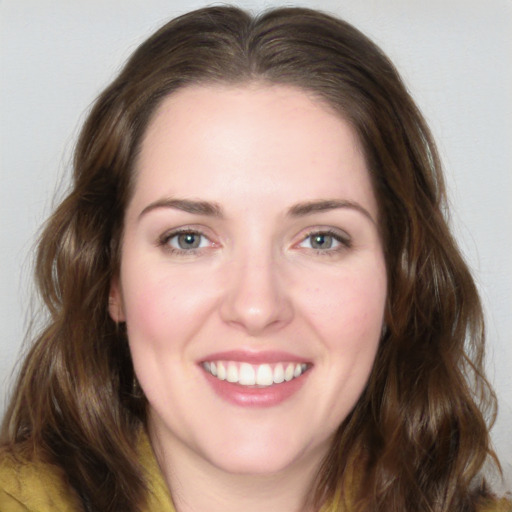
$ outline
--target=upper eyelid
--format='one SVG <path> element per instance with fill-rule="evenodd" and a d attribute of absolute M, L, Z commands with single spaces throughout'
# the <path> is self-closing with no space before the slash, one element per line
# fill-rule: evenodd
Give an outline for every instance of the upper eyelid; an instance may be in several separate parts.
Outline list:
<path fill-rule="evenodd" d="M 210 230 L 203 226 L 187 225 L 173 228 L 164 231 L 160 236 L 160 238 L 167 237 L 171 237 L 174 235 L 185 233 L 191 233 L 198 234 L 204 236 L 209 239 L 211 239 L 213 235 L 209 234 Z"/>
<path fill-rule="evenodd" d="M 299 249 L 310 250 L 314 251 L 316 253 L 331 254 L 335 254 L 353 247 L 353 238 L 344 230 L 329 228 L 325 228 L 317 229 L 313 228 L 302 234 L 297 243 L 296 241 L 293 245 Z M 332 236 L 336 241 L 338 245 L 334 247 L 325 248 L 301 247 L 299 246 L 309 238 L 317 235 L 325 235 Z"/>
<path fill-rule="evenodd" d="M 318 234 L 324 234 L 333 236 L 346 245 L 352 244 L 352 236 L 345 230 L 331 226 L 318 226 L 302 229 L 299 234 L 298 234 L 293 237 L 296 241 L 292 243 L 294 245 L 302 242 L 311 236 Z M 209 230 L 203 226 L 185 226 L 187 225 L 169 229 L 163 232 L 158 238 L 158 243 L 163 243 L 180 234 L 189 233 L 196 234 L 204 237 L 214 244 L 219 242 L 214 241 L 216 237 L 208 233 Z"/>
<path fill-rule="evenodd" d="M 326 234 L 334 236 L 346 241 L 351 241 L 352 237 L 347 231 L 339 228 L 331 227 L 319 227 L 309 228 L 302 230 L 299 236 L 299 240 L 303 240 L 310 236 L 317 234 Z"/>
<path fill-rule="evenodd" d="M 214 241 L 212 236 L 210 236 L 201 229 L 190 227 L 183 227 L 170 229 L 162 233 L 157 239 L 157 245 L 168 245 L 170 240 L 179 235 L 189 233 L 201 236 L 207 239 L 211 244 L 217 243 Z M 199 251 L 205 248 L 195 248 L 186 252 Z"/>

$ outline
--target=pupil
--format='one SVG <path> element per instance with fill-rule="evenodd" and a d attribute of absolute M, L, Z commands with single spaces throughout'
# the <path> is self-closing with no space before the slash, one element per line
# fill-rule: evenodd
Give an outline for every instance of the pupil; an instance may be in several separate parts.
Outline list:
<path fill-rule="evenodd" d="M 184 249 L 196 248 L 198 247 L 200 242 L 200 238 L 196 235 L 192 233 L 187 233 L 189 234 L 183 234 L 178 237 L 179 246 Z"/>
<path fill-rule="evenodd" d="M 320 249 L 321 248 L 330 248 L 332 244 L 332 237 L 329 235 L 315 235 L 313 238 L 312 243 L 312 247 Z"/>

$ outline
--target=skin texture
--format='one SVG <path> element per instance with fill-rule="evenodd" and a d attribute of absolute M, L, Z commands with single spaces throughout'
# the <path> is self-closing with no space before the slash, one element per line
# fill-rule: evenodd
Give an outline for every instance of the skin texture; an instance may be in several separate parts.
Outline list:
<path fill-rule="evenodd" d="M 149 125 L 136 167 L 137 176 L 134 194 L 126 211 L 119 279 L 112 283 L 110 312 L 113 320 L 126 323 L 135 372 L 149 402 L 149 426 L 152 443 L 179 510 L 267 510 L 297 510 L 339 424 L 353 408 L 368 379 L 380 339 L 387 286 L 385 264 L 378 228 L 378 210 L 365 161 L 351 127 L 317 100 L 297 88 L 252 84 L 238 87 L 215 85 L 187 87 L 165 99 Z M 309 365 L 297 390 L 281 402 L 255 407 L 233 403 L 216 393 L 200 363 L 215 353 L 236 350 L 255 357 L 280 350 Z M 175 199 L 213 203 L 216 212 L 186 212 L 168 202 Z M 296 205 L 319 201 L 340 201 L 344 206 L 297 214 Z M 174 230 L 191 232 L 199 246 L 189 250 Z M 325 235 L 323 248 L 315 247 L 315 235 L 333 231 L 338 239 Z"/>

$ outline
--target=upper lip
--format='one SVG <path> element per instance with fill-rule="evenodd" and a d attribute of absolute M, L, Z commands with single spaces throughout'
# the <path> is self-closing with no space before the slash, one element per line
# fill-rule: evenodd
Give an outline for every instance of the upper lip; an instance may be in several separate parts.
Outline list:
<path fill-rule="evenodd" d="M 210 354 L 203 358 L 202 358 L 200 362 L 222 361 L 228 361 L 245 362 L 254 364 L 277 363 L 282 362 L 303 363 L 308 362 L 307 358 L 302 357 L 292 353 L 284 351 L 265 351 L 243 350 L 230 350 Z"/>

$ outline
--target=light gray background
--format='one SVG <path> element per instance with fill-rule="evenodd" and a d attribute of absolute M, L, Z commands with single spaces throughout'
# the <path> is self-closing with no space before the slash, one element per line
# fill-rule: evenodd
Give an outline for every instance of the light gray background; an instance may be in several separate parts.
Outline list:
<path fill-rule="evenodd" d="M 435 134 L 445 165 L 451 202 L 453 227 L 477 280 L 487 312 L 489 346 L 487 368 L 500 400 L 499 417 L 492 435 L 507 476 L 507 488 L 512 488 L 512 25 L 512 0 L 298 0 L 292 4 L 318 8 L 339 15 L 357 26 L 381 45 L 398 67 Z M 146 36 L 168 19 L 187 10 L 206 5 L 202 0 L 0 0 L 0 325 L 0 413 L 25 332 L 31 303 L 31 262 L 35 233 L 66 186 L 71 152 L 77 131 L 92 100 L 115 75 L 121 64 Z M 280 4 L 275 0 L 239 0 L 236 4 L 256 11 Z"/>

